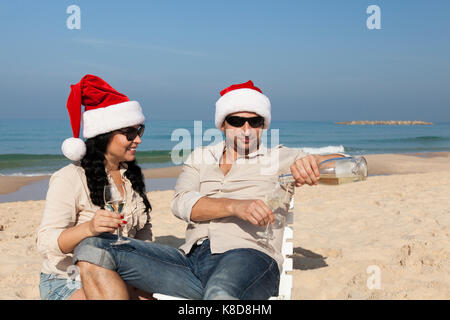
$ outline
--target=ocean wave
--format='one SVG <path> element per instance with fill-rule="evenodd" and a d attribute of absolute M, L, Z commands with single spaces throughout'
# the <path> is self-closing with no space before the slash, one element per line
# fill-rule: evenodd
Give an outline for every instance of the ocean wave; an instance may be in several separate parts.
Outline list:
<path fill-rule="evenodd" d="M 412 139 L 412 140 L 423 141 L 450 141 L 450 137 L 434 136 L 420 136 Z"/>
<path fill-rule="evenodd" d="M 51 175 L 54 173 L 52 172 L 47 172 L 31 173 L 27 173 L 17 172 L 19 173 L 3 174 L 0 173 L 0 176 L 12 176 L 23 177 L 27 177 L 42 176 Z"/>
<path fill-rule="evenodd" d="M 38 168 L 42 171 L 48 169 L 53 170 L 53 169 L 62 167 L 70 163 L 68 159 L 62 155 L 58 154 L 0 154 L 0 170 L 6 170 L 22 168 Z M 136 154 L 137 161 L 144 163 L 156 163 L 171 162 L 171 150 L 154 150 L 152 151 L 138 151 Z"/>
<path fill-rule="evenodd" d="M 344 146 L 340 145 L 341 146 L 330 146 L 313 148 L 309 147 L 301 148 L 304 152 L 312 154 L 326 154 L 339 153 L 343 153 L 346 151 L 345 150 Z"/>
<path fill-rule="evenodd" d="M 30 176 L 50 175 L 67 165 L 71 163 L 71 161 L 62 155 L 58 154 L 0 154 L 0 175 L 5 176 Z M 143 151 L 137 152 L 136 157 L 138 163 L 143 168 L 163 166 L 168 166 L 172 165 L 171 154 L 171 150 L 155 150 L 153 151 Z"/>

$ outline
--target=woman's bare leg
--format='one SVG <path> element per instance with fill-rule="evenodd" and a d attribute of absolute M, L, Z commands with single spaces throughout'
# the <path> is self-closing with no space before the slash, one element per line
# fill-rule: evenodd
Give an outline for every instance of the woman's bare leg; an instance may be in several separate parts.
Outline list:
<path fill-rule="evenodd" d="M 84 261 L 79 261 L 77 264 L 80 270 L 81 280 L 86 298 L 90 300 L 128 300 L 129 296 L 126 284 L 116 272 Z"/>
<path fill-rule="evenodd" d="M 153 294 L 151 293 L 146 292 L 132 286 L 128 285 L 127 286 L 130 298 L 130 300 L 156 300 L 153 296 Z"/>
<path fill-rule="evenodd" d="M 76 290 L 68 300 L 87 300 L 86 296 L 84 292 L 83 288 Z"/>

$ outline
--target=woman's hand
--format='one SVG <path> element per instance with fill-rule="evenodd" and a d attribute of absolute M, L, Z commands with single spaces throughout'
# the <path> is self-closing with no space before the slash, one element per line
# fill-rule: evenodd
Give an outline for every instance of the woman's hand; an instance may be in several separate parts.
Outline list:
<path fill-rule="evenodd" d="M 61 251 L 63 254 L 72 253 L 77 245 L 83 240 L 88 237 L 96 236 L 102 233 L 107 232 L 114 233 L 117 228 L 122 224 L 126 224 L 126 221 L 123 221 L 123 216 L 116 213 L 100 209 L 96 211 L 95 215 L 91 220 L 66 229 L 61 233 L 58 239 L 58 244 Z"/>
<path fill-rule="evenodd" d="M 96 211 L 96 212 L 92 220 L 90 220 L 88 224 L 89 228 L 89 232 L 91 233 L 91 236 L 96 236 L 102 233 L 107 232 L 114 233 L 119 226 L 123 223 L 126 223 L 126 221 L 123 221 L 123 216 L 116 213 L 105 210 L 100 209 Z"/>

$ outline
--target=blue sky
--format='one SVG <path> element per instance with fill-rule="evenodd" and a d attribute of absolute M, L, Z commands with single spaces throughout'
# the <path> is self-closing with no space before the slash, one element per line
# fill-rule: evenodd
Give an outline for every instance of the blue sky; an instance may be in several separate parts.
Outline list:
<path fill-rule="evenodd" d="M 215 104 L 223 87 L 252 79 L 272 101 L 272 119 L 281 120 L 419 120 L 450 122 L 450 1 L 364 1 L 360 0 L 324 1 L 250 1 L 203 1 L 59 1 L 1 1 L 0 6 L 1 58 L 0 69 L 0 118 L 68 118 L 65 106 L 71 83 L 76 83 L 86 73 L 98 75 L 131 99 L 140 101 L 148 119 L 180 119 L 213 120 Z M 70 30 L 66 27 L 67 7 L 74 4 L 81 8 L 81 30 Z M 367 7 L 374 4 L 381 8 L 381 30 L 370 30 L 366 27 Z"/>

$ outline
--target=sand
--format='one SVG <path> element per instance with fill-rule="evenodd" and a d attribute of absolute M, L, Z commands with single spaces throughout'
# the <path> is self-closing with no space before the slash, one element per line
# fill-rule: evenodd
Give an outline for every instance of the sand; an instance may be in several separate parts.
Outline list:
<path fill-rule="evenodd" d="M 5 194 L 12 193 L 17 191 L 22 187 L 41 180 L 48 179 L 51 177 L 47 175 L 43 175 L 41 176 L 0 176 L 0 196 L 1 194 Z"/>
<path fill-rule="evenodd" d="M 360 182 L 338 185 L 304 186 L 296 189 L 295 200 L 294 241 L 293 299 L 450 299 L 450 177 L 450 153 L 414 155 L 379 155 L 367 156 L 370 174 L 378 174 Z M 40 299 L 38 286 L 41 259 L 35 247 L 35 234 L 40 222 L 44 201 L 24 201 L 0 203 L 0 299 Z M 156 242 L 177 246 L 183 243 L 185 223 L 172 216 L 169 205 L 173 190 L 148 192 L 148 196 L 153 206 L 152 222 Z M 168 170 L 167 174 L 176 174 L 177 167 Z M 156 177 L 147 171 L 146 176 Z"/>

